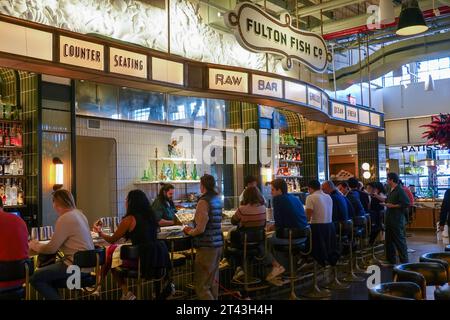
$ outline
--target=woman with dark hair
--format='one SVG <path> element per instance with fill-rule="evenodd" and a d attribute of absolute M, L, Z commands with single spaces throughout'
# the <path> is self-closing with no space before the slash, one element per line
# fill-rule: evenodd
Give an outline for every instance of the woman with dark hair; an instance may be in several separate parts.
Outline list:
<path fill-rule="evenodd" d="M 175 187 L 171 184 L 162 184 L 158 196 L 154 201 L 152 205 L 152 208 L 159 226 L 170 226 L 174 224 L 175 214 L 177 211 L 174 204 L 173 199 L 174 191 Z"/>
<path fill-rule="evenodd" d="M 200 190 L 202 194 L 197 205 L 194 220 L 194 228 L 189 227 L 185 227 L 183 231 L 188 235 L 194 237 L 194 243 L 196 250 L 194 277 L 195 291 L 199 300 L 217 300 L 219 288 L 219 263 L 222 253 L 223 239 L 221 227 L 222 213 L 222 200 L 215 188 L 215 180 L 213 176 L 206 174 L 200 178 Z"/>
<path fill-rule="evenodd" d="M 99 237 L 110 243 L 114 243 L 123 238 L 127 240 L 130 240 L 133 246 L 146 246 L 157 241 L 157 231 L 158 225 L 152 211 L 149 200 L 143 191 L 139 190 L 133 190 L 129 192 L 125 202 L 126 208 L 126 214 L 121 221 L 116 231 L 113 235 L 104 234 L 101 229 L 101 224 L 98 220 L 94 226 L 94 231 L 98 233 Z M 137 298 L 128 288 L 126 281 L 117 273 L 112 270 L 112 271 L 122 289 L 122 300 L 133 300 Z M 137 268 L 137 264 L 136 261 L 123 261 L 122 266 L 129 268 Z"/>
<path fill-rule="evenodd" d="M 385 189 L 382 183 L 378 182 L 371 182 L 367 184 L 367 189 L 370 196 L 371 197 L 369 207 L 369 211 L 371 218 L 371 222 L 372 226 L 371 230 L 370 241 L 369 243 L 372 245 L 380 232 L 381 232 L 383 227 L 382 225 L 383 217 L 385 209 L 381 204 L 386 200 Z"/>

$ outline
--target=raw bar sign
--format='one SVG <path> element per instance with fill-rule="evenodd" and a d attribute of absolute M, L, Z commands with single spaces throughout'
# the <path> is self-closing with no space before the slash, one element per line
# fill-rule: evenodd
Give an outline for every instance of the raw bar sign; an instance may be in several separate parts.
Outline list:
<path fill-rule="evenodd" d="M 240 44 L 247 49 L 254 52 L 263 52 L 276 54 L 284 57 L 283 64 L 286 69 L 290 69 L 293 64 L 293 60 L 297 60 L 317 72 L 325 72 L 328 62 L 331 62 L 332 56 L 328 50 L 325 42 L 322 37 L 314 33 L 302 31 L 291 26 L 291 18 L 289 14 L 285 14 L 281 16 L 281 21 L 274 18 L 257 6 L 247 2 L 237 4 L 235 10 L 227 12 L 224 17 L 226 25 L 231 28 Z"/>

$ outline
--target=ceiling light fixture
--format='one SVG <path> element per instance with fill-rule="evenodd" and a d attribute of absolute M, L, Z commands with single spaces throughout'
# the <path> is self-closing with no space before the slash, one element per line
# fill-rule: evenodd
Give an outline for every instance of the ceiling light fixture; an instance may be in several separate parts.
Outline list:
<path fill-rule="evenodd" d="M 419 34 L 424 32 L 428 30 L 428 26 L 426 24 L 425 19 L 422 12 L 419 7 L 418 0 L 402 0 L 402 6 L 398 24 L 396 34 L 400 36 L 406 36 Z"/>

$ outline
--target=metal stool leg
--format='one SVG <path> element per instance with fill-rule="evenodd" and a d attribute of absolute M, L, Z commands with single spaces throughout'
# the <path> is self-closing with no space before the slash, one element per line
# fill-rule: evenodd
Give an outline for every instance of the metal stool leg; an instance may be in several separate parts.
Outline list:
<path fill-rule="evenodd" d="M 333 266 L 332 268 L 333 278 L 329 283 L 324 286 L 323 287 L 327 289 L 334 290 L 342 290 L 347 289 L 351 286 L 350 285 L 341 283 L 338 279 L 338 275 L 337 266 Z"/>
<path fill-rule="evenodd" d="M 353 263 L 353 243 L 350 244 L 350 248 L 349 267 L 348 274 L 345 278 L 341 279 L 345 282 L 361 282 L 365 281 L 365 279 L 361 277 L 356 276 L 354 272 Z"/>
<path fill-rule="evenodd" d="M 331 297 L 331 293 L 329 290 L 325 289 L 321 290 L 318 285 L 317 282 L 317 263 L 318 262 L 314 261 L 314 267 L 313 280 L 312 287 L 308 292 L 304 294 L 304 296 L 313 299 L 323 299 Z"/>

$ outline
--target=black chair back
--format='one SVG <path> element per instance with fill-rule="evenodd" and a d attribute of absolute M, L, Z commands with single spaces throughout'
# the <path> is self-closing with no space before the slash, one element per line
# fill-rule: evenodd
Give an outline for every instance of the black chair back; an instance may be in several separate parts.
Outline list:
<path fill-rule="evenodd" d="M 289 239 L 290 233 L 293 240 L 294 239 L 300 239 L 309 237 L 311 233 L 310 229 L 310 225 L 306 227 L 301 229 L 299 228 L 280 228 L 276 230 L 276 234 L 277 238 L 284 239 Z"/>
<path fill-rule="evenodd" d="M 256 245 L 261 243 L 265 241 L 265 230 L 262 228 L 255 228 L 253 229 L 249 228 L 247 229 L 240 229 L 236 230 L 230 234 L 230 239 L 233 246 L 243 246 L 245 240 L 247 241 L 247 245 Z"/>
<path fill-rule="evenodd" d="M 416 283 L 412 282 L 391 282 L 389 283 L 384 283 L 376 286 L 376 287 L 369 289 L 369 300 L 422 300 L 422 295 L 421 288 Z"/>
<path fill-rule="evenodd" d="M 427 253 L 423 254 L 420 258 L 420 262 L 430 262 L 439 263 L 443 265 L 447 271 L 448 278 L 450 281 L 450 252 L 434 252 L 430 253 Z"/>
<path fill-rule="evenodd" d="M 355 227 L 365 227 L 367 223 L 367 218 L 364 216 L 355 216 L 353 219 L 353 223 Z"/>
<path fill-rule="evenodd" d="M 128 245 L 122 245 L 120 249 L 120 258 L 123 260 L 138 260 L 140 256 L 139 252 L 139 248 L 138 246 Z"/>
<path fill-rule="evenodd" d="M 18 260 L 12 261 L 4 261 L 0 262 L 0 282 L 13 281 L 21 280 L 26 278 L 27 274 L 27 268 L 30 276 L 34 270 L 33 260 L 27 258 L 27 259 Z"/>
<path fill-rule="evenodd" d="M 105 263 L 105 249 L 103 248 L 97 248 L 93 250 L 91 250 L 79 251 L 74 254 L 74 265 L 76 265 L 80 267 L 81 268 L 93 268 L 97 266 L 97 254 L 99 258 L 99 266 L 104 265 Z"/>
<path fill-rule="evenodd" d="M 447 281 L 447 273 L 445 268 L 442 264 L 438 263 L 430 262 L 421 262 L 417 263 L 408 263 L 399 265 L 394 268 L 394 275 L 397 279 L 398 282 L 408 281 L 416 283 L 423 286 L 424 282 L 427 286 L 439 286 L 444 285 Z"/>

